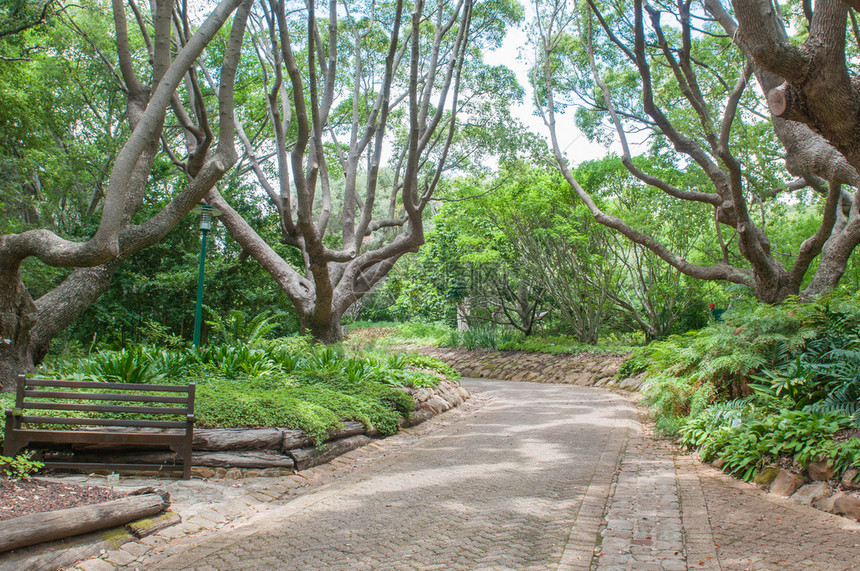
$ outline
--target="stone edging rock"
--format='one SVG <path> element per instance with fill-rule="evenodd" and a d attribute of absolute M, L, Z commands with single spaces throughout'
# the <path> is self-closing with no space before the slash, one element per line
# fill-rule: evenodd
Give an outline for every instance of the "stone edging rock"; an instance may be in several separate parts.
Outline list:
<path fill-rule="evenodd" d="M 637 391 L 642 384 L 643 375 L 619 380 L 615 377 L 622 362 L 626 359 L 625 355 L 580 353 L 576 355 L 562 354 L 558 355 L 520 351 L 469 350 L 458 348 L 444 348 L 421 346 L 409 346 L 403 348 L 442 360 L 466 377 L 547 383 L 570 384 L 581 386 L 594 386 Z"/>
<path fill-rule="evenodd" d="M 195 429 L 192 456 L 192 476 L 204 478 L 225 478 L 236 479 L 259 476 L 278 476 L 295 473 L 329 461 L 338 456 L 371 442 L 377 431 L 357 421 L 345 421 L 340 428 L 331 432 L 323 446 L 315 446 L 312 439 L 305 431 L 285 428 L 265 428 Z M 401 427 L 412 427 L 461 404 L 471 395 L 455 381 L 443 378 L 436 387 L 419 389 L 407 388 L 402 389 L 412 395 L 415 402 L 415 410 L 409 418 L 401 421 Z M 147 463 L 156 464 L 173 462 L 174 454 L 169 451 L 128 450 L 128 445 L 113 446 L 99 445 L 85 447 L 58 457 L 83 462 L 106 462 L 120 464 Z"/>
<path fill-rule="evenodd" d="M 777 466 L 766 466 L 752 482 L 766 489 L 770 493 L 826 512 L 860 521 L 860 496 L 854 494 L 860 489 L 860 470 L 854 468 L 847 470 L 840 481 L 833 479 L 833 469 L 825 462 L 810 462 L 803 475 Z M 719 459 L 711 464 L 720 470 L 723 463 Z"/>

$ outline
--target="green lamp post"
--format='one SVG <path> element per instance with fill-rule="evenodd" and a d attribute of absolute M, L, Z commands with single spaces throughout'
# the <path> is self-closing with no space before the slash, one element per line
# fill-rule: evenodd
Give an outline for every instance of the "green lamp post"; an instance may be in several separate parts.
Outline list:
<path fill-rule="evenodd" d="M 212 227 L 212 219 L 220 215 L 221 212 L 204 203 L 191 211 L 200 214 L 201 248 L 199 259 L 199 266 L 198 283 L 195 313 L 193 344 L 194 348 L 198 348 L 200 343 L 202 319 L 202 304 L 204 280 L 207 236 Z"/>

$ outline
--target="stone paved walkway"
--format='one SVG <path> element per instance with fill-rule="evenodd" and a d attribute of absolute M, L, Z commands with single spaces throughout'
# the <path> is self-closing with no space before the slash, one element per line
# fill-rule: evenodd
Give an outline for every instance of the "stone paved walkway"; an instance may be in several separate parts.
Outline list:
<path fill-rule="evenodd" d="M 148 550 L 84 562 L 82 569 L 429 569 L 673 570 L 678 569 L 860 569 L 860 527 L 853 522 L 765 494 L 681 455 L 645 434 L 633 406 L 623 397 L 607 391 L 572 386 L 468 380 L 463 383 L 477 394 L 470 413 L 451 411 L 419 431 L 401 434 L 352 454 L 348 459 L 309 475 L 319 482 L 266 505 L 271 508 L 219 530 L 191 534 L 154 544 Z"/>

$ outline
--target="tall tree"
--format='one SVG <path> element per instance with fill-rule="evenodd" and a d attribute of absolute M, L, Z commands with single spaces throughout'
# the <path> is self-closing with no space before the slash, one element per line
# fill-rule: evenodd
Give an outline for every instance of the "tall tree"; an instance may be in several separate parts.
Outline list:
<path fill-rule="evenodd" d="M 778 134 L 786 148 L 786 162 L 790 173 L 810 181 L 827 180 L 839 198 L 829 201 L 824 220 L 832 220 L 832 229 L 823 248 L 819 269 L 809 287 L 809 293 L 816 293 L 837 284 L 845 271 L 848 260 L 860 241 L 860 140 L 860 79 L 849 67 L 849 54 L 860 48 L 860 31 L 855 10 L 860 9 L 858 0 L 823 0 L 803 3 L 803 26 L 807 37 L 800 46 L 792 42 L 786 29 L 786 15 L 761 0 L 734 0 L 733 4 L 740 26 L 736 25 L 726 9 L 716 0 L 707 0 L 705 5 L 753 62 Z M 853 31 L 851 39 L 855 46 L 850 50 L 847 36 L 849 29 Z M 855 187 L 853 194 L 841 189 L 842 185 Z"/>
<path fill-rule="evenodd" d="M 214 190 L 206 200 L 225 214 L 221 218 L 231 235 L 271 274 L 295 306 L 302 327 L 324 343 L 341 339 L 341 315 L 387 274 L 402 255 L 416 251 L 424 241 L 423 216 L 449 161 L 467 158 L 456 154 L 457 123 L 465 101 L 479 102 L 506 90 L 511 74 L 474 64 L 478 54 L 468 43 L 477 36 L 500 42 L 506 20 L 519 14 L 511 3 L 468 0 L 405 3 L 401 0 L 383 3 L 330 0 L 323 15 L 312 1 L 303 8 L 289 7 L 281 0 L 262 1 L 253 19 L 255 47 L 260 60 L 262 88 L 266 95 L 269 138 L 254 141 L 240 132 L 250 166 L 280 218 L 281 241 L 302 253 L 303 266 L 297 269 L 281 256 Z M 261 158 L 267 153 L 275 164 L 270 166 Z M 463 90 L 464 83 L 479 87 Z"/>
<path fill-rule="evenodd" d="M 92 46 L 116 79 L 117 86 L 124 92 L 128 138 L 113 161 L 104 191 L 93 189 L 93 203 L 101 206 L 98 227 L 85 239 L 79 242 L 45 227 L 0 235 L 0 388 L 9 390 L 17 374 L 30 370 L 44 357 L 52 338 L 104 292 L 119 263 L 130 255 L 159 241 L 188 213 L 236 161 L 233 121 L 233 86 L 251 0 L 221 0 L 194 32 L 184 2 L 157 0 L 150 3 L 152 11 L 143 12 L 134 1 L 111 0 L 116 42 L 116 59 Z M 148 195 L 147 180 L 161 148 L 170 156 L 186 156 L 184 160 L 176 159 L 187 175 L 187 182 L 179 187 L 165 206 L 144 221 L 134 218 Z M 232 26 L 224 46 L 219 79 L 217 146 L 214 126 L 209 118 L 204 92 L 197 79 L 197 64 L 204 51 L 235 12 Z M 34 301 L 21 276 L 21 263 L 32 258 L 48 266 L 73 269 L 61 284 Z M 179 128 L 168 132 L 164 128 L 168 110 L 172 111 Z M 133 16 L 139 33 L 134 37 L 128 26 L 128 17 Z M 151 62 L 143 78 L 142 61 Z M 139 45 L 144 53 L 136 52 L 134 46 Z M 73 15 L 69 25 L 75 26 Z"/>
<path fill-rule="evenodd" d="M 673 4 L 652 4 L 637 0 L 612 8 L 595 0 L 589 0 L 585 13 L 569 12 L 561 1 L 539 4 L 540 66 L 539 73 L 543 116 L 551 131 L 556 161 L 568 182 L 598 221 L 648 249 L 684 274 L 701 279 L 722 280 L 748 285 L 763 302 L 778 302 L 798 292 L 815 257 L 822 255 L 818 274 L 805 293 L 813 294 L 838 281 L 838 272 L 825 276 L 833 254 L 824 244 L 844 231 L 837 218 L 849 209 L 838 207 L 843 198 L 841 178 L 808 172 L 794 181 L 759 178 L 762 149 L 743 144 L 746 133 L 756 133 L 762 142 L 768 141 L 759 125 L 766 116 L 762 102 L 748 87 L 753 74 L 766 89 L 771 78 L 746 59 L 746 54 L 730 50 L 733 23 L 717 1 L 707 3 L 711 15 L 694 13 L 691 0 L 680 0 Z M 659 239 L 602 210 L 571 173 L 556 138 L 557 107 L 565 101 L 559 89 L 574 52 L 590 71 L 594 91 L 580 91 L 593 107 L 599 108 L 614 128 L 623 150 L 623 163 L 634 176 L 675 199 L 711 208 L 721 255 L 711 263 L 696 263 L 665 246 Z M 822 220 L 817 230 L 804 241 L 789 267 L 785 267 L 773 249 L 764 224 L 765 200 L 782 192 L 811 186 L 825 197 Z M 658 173 L 640 168 L 634 161 L 628 139 L 631 129 L 651 131 L 666 155 L 676 157 L 678 168 L 701 175 L 700 188 L 678 187 Z M 775 130 L 790 157 L 810 150 L 797 134 Z M 618 79 L 630 77 L 629 70 L 634 70 L 634 89 Z M 757 205 L 763 213 L 760 222 L 754 209 Z M 677 25 L 664 24 L 665 19 L 672 19 Z M 582 43 L 577 51 L 575 37 Z"/>

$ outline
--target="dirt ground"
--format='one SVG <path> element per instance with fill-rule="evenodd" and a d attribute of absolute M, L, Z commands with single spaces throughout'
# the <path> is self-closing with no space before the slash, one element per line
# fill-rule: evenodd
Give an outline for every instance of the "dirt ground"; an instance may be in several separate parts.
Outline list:
<path fill-rule="evenodd" d="M 10 480 L 0 480 L 0 520 L 5 520 L 25 515 L 42 512 L 51 511 L 108 501 L 120 497 L 108 488 L 92 486 L 83 486 L 46 481 L 35 478 L 27 480 L 14 481 Z"/>

